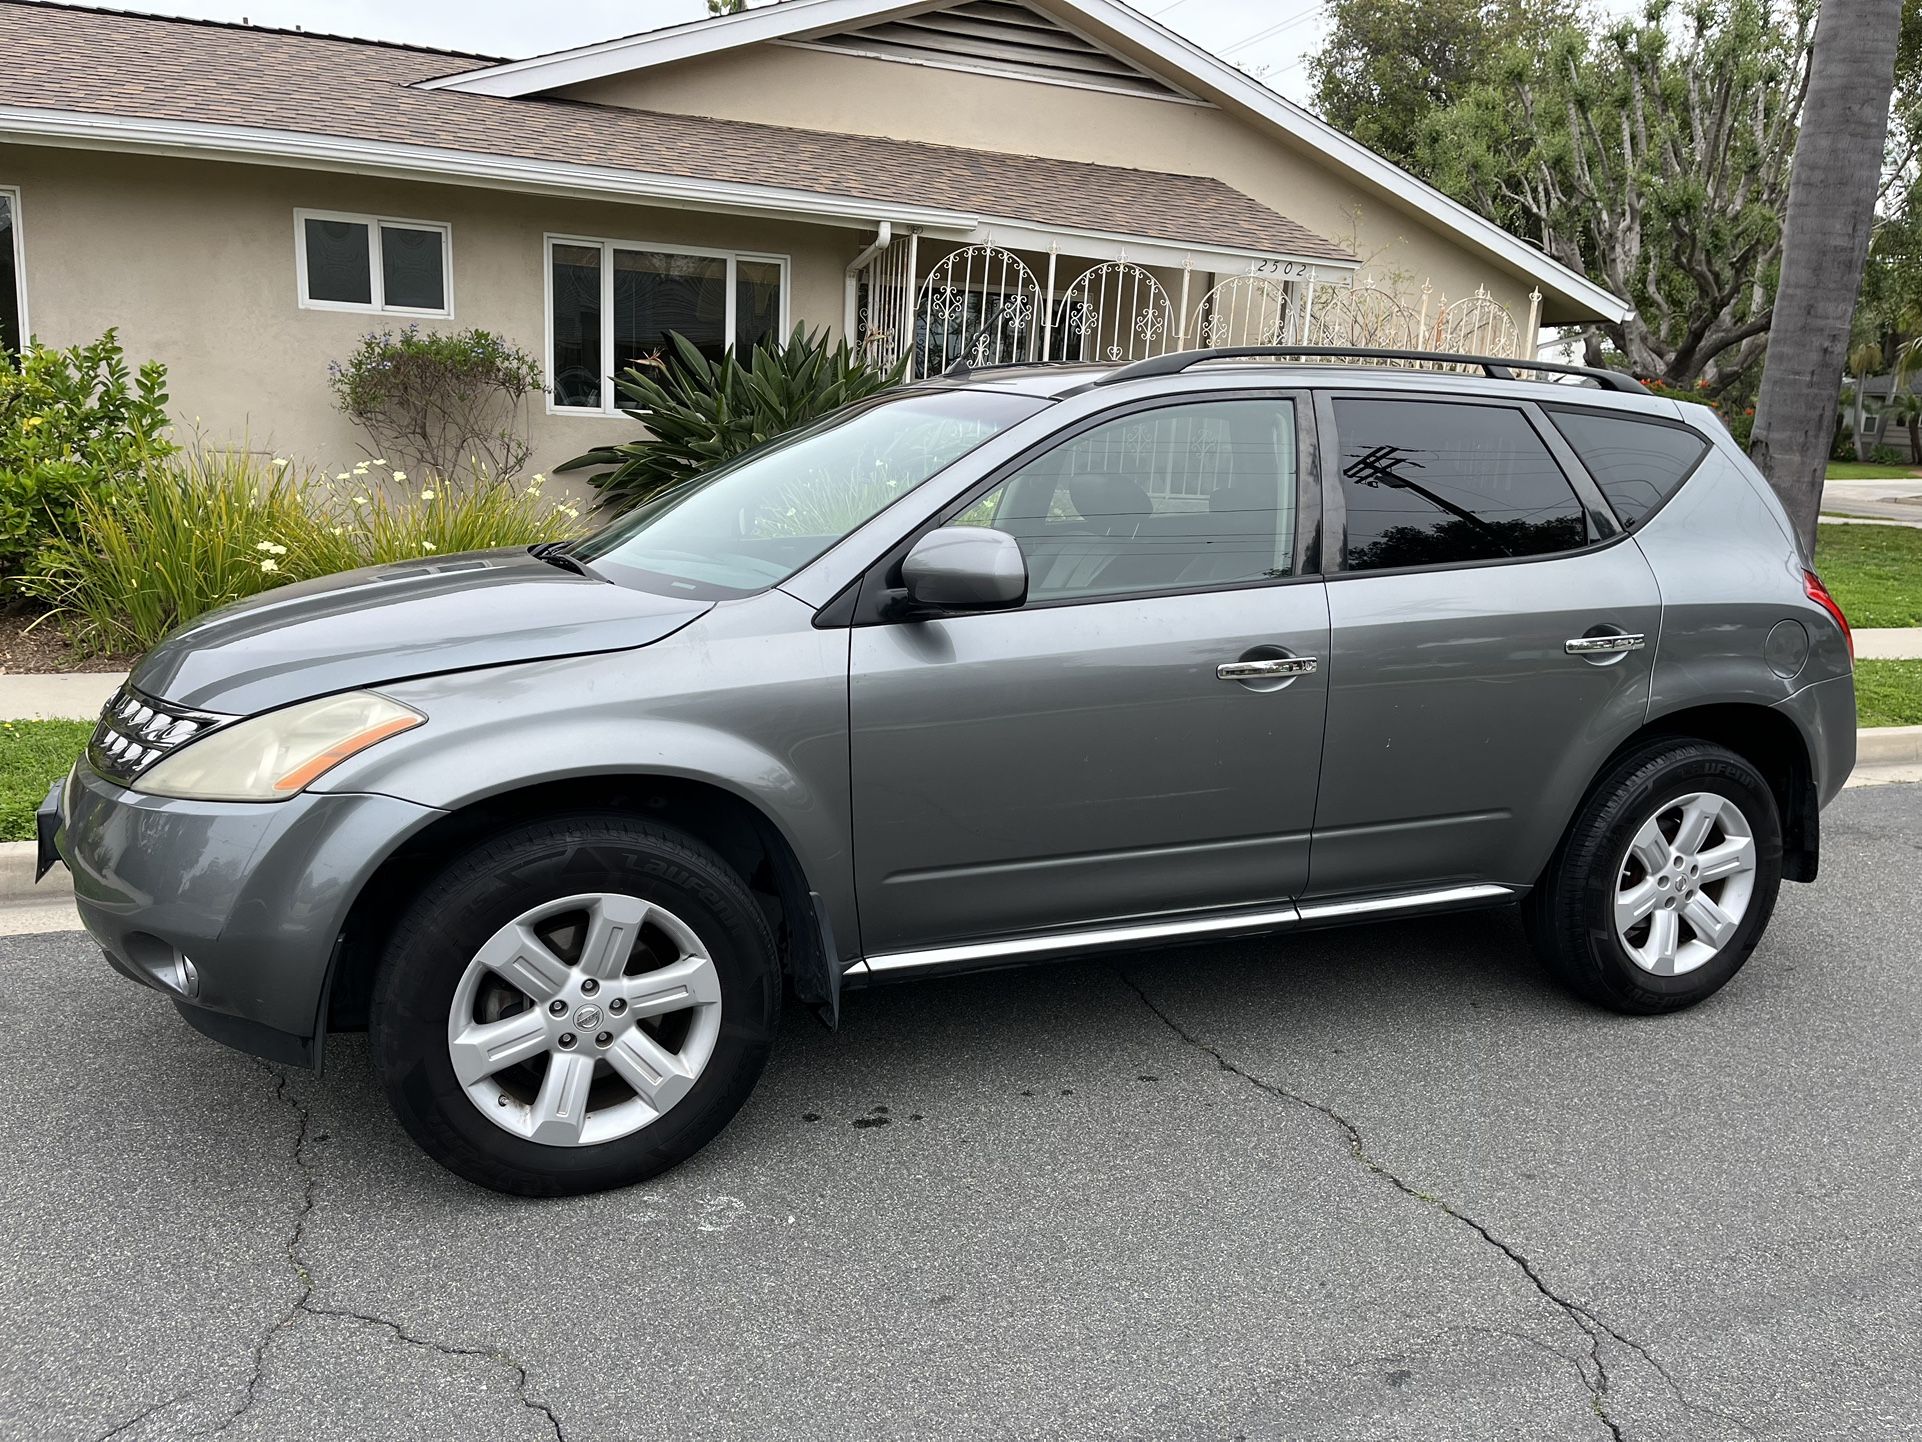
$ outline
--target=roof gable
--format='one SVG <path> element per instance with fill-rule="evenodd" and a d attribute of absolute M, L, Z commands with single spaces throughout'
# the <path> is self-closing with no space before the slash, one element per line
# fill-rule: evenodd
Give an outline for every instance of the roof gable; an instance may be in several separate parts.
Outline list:
<path fill-rule="evenodd" d="M 941 4 L 850 27 L 830 26 L 777 42 L 888 60 L 981 72 L 1034 82 L 1090 88 L 1166 100 L 1193 100 L 1188 93 L 1119 52 L 1019 0 L 964 0 L 957 4 Z"/>
<path fill-rule="evenodd" d="M 1114 41 L 1157 59 L 1156 71 L 1168 84 L 1230 109 L 1275 132 L 1339 174 L 1416 212 L 1433 226 L 1591 314 L 1619 320 L 1632 312 L 1625 301 L 1422 181 L 1352 138 L 1119 0 L 1021 0 L 1024 5 L 1057 18 L 1066 27 Z M 767 41 L 801 41 L 803 37 L 872 27 L 943 7 L 924 0 L 784 0 L 775 4 L 495 66 L 480 67 L 422 83 L 427 87 L 494 96 L 524 97 Z"/>

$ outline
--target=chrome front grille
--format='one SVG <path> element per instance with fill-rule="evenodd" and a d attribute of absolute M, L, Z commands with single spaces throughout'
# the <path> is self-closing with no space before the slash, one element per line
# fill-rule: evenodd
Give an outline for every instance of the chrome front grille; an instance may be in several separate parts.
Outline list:
<path fill-rule="evenodd" d="M 88 760 L 95 771 L 107 778 L 124 783 L 130 782 L 161 758 L 182 745 L 236 718 L 173 705 L 145 695 L 125 684 L 104 707 L 88 749 Z"/>

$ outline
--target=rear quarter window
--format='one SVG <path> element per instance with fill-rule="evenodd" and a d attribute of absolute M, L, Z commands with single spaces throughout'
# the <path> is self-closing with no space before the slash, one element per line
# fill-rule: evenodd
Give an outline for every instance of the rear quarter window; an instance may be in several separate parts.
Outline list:
<path fill-rule="evenodd" d="M 1623 415 L 1581 411 L 1549 410 L 1550 419 L 1582 461 L 1626 529 L 1633 528 L 1677 490 L 1698 465 L 1710 446 L 1697 432 L 1679 426 Z"/>

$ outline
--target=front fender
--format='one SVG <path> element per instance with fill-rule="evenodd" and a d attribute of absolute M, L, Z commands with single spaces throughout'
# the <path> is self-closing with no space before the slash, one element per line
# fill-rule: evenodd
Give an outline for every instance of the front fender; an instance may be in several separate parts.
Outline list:
<path fill-rule="evenodd" d="M 828 912 L 832 932 L 851 956 L 860 954 L 851 851 L 847 723 L 848 632 L 812 629 L 810 612 L 785 596 L 782 605 L 752 607 L 754 616 L 725 604 L 683 632 L 639 651 L 579 657 L 429 677 L 379 688 L 427 716 L 428 723 L 371 748 L 327 774 L 313 789 L 383 794 L 454 812 L 509 792 L 547 783 L 604 777 L 651 776 L 713 784 L 755 807 L 784 837 Z M 796 625 L 767 626 L 767 610 Z"/>

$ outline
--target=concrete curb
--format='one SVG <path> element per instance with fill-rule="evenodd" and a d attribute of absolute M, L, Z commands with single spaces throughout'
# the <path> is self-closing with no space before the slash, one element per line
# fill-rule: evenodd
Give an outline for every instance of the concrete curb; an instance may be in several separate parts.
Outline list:
<path fill-rule="evenodd" d="M 1922 765 L 1922 725 L 1916 726 L 1863 728 L 1858 731 L 1857 754 L 1857 770 L 1870 767 Z"/>

